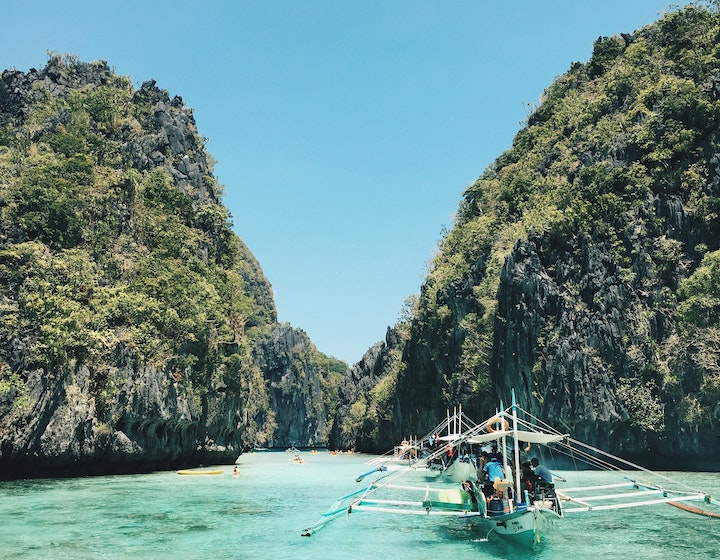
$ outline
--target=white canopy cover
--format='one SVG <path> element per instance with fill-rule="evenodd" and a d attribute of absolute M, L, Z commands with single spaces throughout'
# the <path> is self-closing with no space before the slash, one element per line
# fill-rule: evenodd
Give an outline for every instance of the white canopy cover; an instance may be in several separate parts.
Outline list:
<path fill-rule="evenodd" d="M 466 439 L 470 443 L 480 444 L 496 440 L 503 437 L 513 437 L 517 436 L 518 441 L 540 444 L 548 444 L 560 441 L 568 436 L 563 434 L 550 434 L 539 432 L 524 431 L 518 430 L 515 432 L 511 430 L 505 431 L 497 431 L 484 434 L 479 434 Z"/>

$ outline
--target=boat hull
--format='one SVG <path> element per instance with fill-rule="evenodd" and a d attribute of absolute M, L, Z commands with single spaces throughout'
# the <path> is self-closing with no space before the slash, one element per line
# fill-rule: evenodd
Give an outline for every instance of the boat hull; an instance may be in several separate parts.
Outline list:
<path fill-rule="evenodd" d="M 493 532 L 503 539 L 509 542 L 532 548 L 538 546 L 542 541 L 545 535 L 560 517 L 555 511 L 538 506 L 531 506 L 524 510 L 496 516 L 492 516 L 487 518 Z"/>

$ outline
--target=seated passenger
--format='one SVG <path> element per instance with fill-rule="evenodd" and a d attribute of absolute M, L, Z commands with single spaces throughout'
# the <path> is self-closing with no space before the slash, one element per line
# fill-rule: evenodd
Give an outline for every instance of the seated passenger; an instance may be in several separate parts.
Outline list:
<path fill-rule="evenodd" d="M 535 475 L 540 478 L 548 482 L 553 483 L 553 474 L 543 465 L 539 464 L 538 459 L 534 457 L 531 461 L 531 465 Z"/>
<path fill-rule="evenodd" d="M 502 466 L 497 457 L 493 457 L 483 468 L 485 475 L 485 479 L 490 482 L 494 482 L 495 478 L 505 479 L 505 474 Z"/>
<path fill-rule="evenodd" d="M 523 488 L 532 494 L 533 489 L 533 485 L 534 481 L 538 478 L 532 469 L 530 461 L 524 461 L 521 466 L 521 480 Z"/>
<path fill-rule="evenodd" d="M 488 497 L 493 495 L 495 491 L 494 488 L 494 483 L 496 479 L 503 480 L 505 479 L 505 475 L 502 464 L 499 461 L 497 457 L 492 457 L 490 461 L 483 467 L 483 471 L 485 484 L 483 488 L 483 493 Z"/>
<path fill-rule="evenodd" d="M 533 489 L 534 493 L 534 499 L 550 500 L 552 509 L 560 513 L 561 511 L 561 506 L 555 491 L 554 476 L 547 468 L 540 464 L 537 458 L 531 459 L 531 465 L 536 476 Z M 559 479 L 565 481 L 560 476 Z"/>

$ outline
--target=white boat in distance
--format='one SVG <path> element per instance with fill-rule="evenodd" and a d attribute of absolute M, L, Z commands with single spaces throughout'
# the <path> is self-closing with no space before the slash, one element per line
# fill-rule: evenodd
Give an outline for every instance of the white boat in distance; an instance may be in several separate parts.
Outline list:
<path fill-rule="evenodd" d="M 464 438 L 464 434 L 477 427 L 476 423 L 463 413 L 462 406 L 454 408 L 452 415 L 448 409 L 445 419 L 422 438 L 411 436 L 404 440 L 387 453 L 366 461 L 368 465 L 375 466 L 382 470 L 396 471 L 406 468 L 424 472 L 428 477 L 440 477 L 444 480 L 458 483 L 476 477 L 477 458 Z"/>
<path fill-rule="evenodd" d="M 503 476 L 485 480 L 472 476 L 458 484 L 443 483 L 440 479 L 432 485 L 417 483 L 416 460 L 397 470 L 388 470 L 381 465 L 355 480 L 359 481 L 374 473 L 376 477 L 369 485 L 341 497 L 312 525 L 301 532 L 302 536 L 310 536 L 337 517 L 362 512 L 396 515 L 418 515 L 434 517 L 445 522 L 479 525 L 487 531 L 488 539 L 494 534 L 509 542 L 525 547 L 537 547 L 544 539 L 544 535 L 563 518 L 597 511 L 656 506 L 670 504 L 687 511 L 720 520 L 720 502 L 705 492 L 688 487 L 670 477 L 654 472 L 588 445 L 554 429 L 518 406 L 513 393 L 511 406 L 479 424 L 472 426 L 438 448 L 435 453 L 447 452 L 450 446 L 495 444 L 500 453 Z M 539 447 L 595 469 L 614 472 L 618 475 L 618 483 L 562 488 L 530 471 L 515 466 L 527 467 L 527 461 L 521 462 L 521 456 L 529 446 Z"/>

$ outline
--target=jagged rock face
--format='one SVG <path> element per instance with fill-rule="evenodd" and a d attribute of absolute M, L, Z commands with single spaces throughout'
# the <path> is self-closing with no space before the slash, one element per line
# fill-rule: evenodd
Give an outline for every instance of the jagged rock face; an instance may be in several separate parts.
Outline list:
<path fill-rule="evenodd" d="M 33 369 L 33 357 L 25 341 L 15 337 L 5 340 L 0 362 L 24 381 L 21 387 L 16 379 L 10 390 L 1 394 L 0 476 L 57 476 L 92 473 L 138 471 L 236 459 L 244 444 L 239 416 L 243 408 L 237 380 L 220 369 L 210 379 L 226 378 L 236 392 L 219 391 L 212 381 L 205 390 L 185 397 L 171 371 L 143 363 L 142 356 L 118 343 L 104 364 L 86 364 L 79 360 L 58 361 L 52 369 Z M 204 148 L 196 142 L 197 135 L 191 111 L 183 107 L 180 98 L 170 100 L 167 93 L 148 81 L 134 96 L 152 103 L 153 118 L 146 134 L 124 129 L 118 133 L 127 160 L 125 165 L 141 171 L 162 166 L 173 177 L 176 187 L 192 198 L 196 205 L 218 201 L 205 178 L 211 173 Z M 4 71 L 0 83 L 0 124 L 20 132 L 33 104 L 42 102 L 41 90 L 61 99 L 77 89 L 109 85 L 115 77 L 105 62 L 49 65 L 38 72 Z M 249 258 L 240 273 L 252 278 L 264 304 L 270 303 L 269 319 L 275 317 L 270 288 L 253 258 Z M 71 112 L 62 109 L 35 129 L 33 140 L 63 129 L 70 124 Z M 12 250 L 14 242 L 33 241 L 17 228 L 0 244 L 1 248 Z M 11 310 L 21 308 L 11 290 L 2 297 Z M 100 404 L 98 384 L 112 378 Z M 128 220 L 126 210 L 119 207 L 114 210 Z"/>
<path fill-rule="evenodd" d="M 360 361 L 350 368 L 338 388 L 339 405 L 335 413 L 335 419 L 330 437 L 330 444 L 333 448 L 370 450 L 374 447 L 363 441 L 363 432 L 342 427 L 347 425 L 348 419 L 351 415 L 352 404 L 362 400 L 386 373 L 384 366 L 387 360 L 387 347 L 385 342 L 377 342 L 365 352 Z"/>
<path fill-rule="evenodd" d="M 258 342 L 254 350 L 254 358 L 263 372 L 269 388 L 271 410 L 275 412 L 276 428 L 272 437 L 268 442 L 269 447 L 310 446 L 327 446 L 330 423 L 327 410 L 323 402 L 323 373 L 315 358 L 316 354 L 314 347 L 305 332 L 299 329 L 294 329 L 287 323 L 278 326 L 266 337 Z"/>
<path fill-rule="evenodd" d="M 538 238 L 518 243 L 506 261 L 500 279 L 492 376 L 498 395 L 508 395 L 513 388 L 521 405 L 535 415 L 565 429 L 578 439 L 656 468 L 668 467 L 695 469 L 710 468 L 720 459 L 717 434 L 710 430 L 689 430 L 683 427 L 677 403 L 665 398 L 664 419 L 668 429 L 652 432 L 634 427 L 626 402 L 621 397 L 620 385 L 627 384 L 636 388 L 645 378 L 638 378 L 638 372 L 652 372 L 658 351 L 653 342 L 668 331 L 668 317 L 654 305 L 653 299 L 662 288 L 654 271 L 644 273 L 647 278 L 656 278 L 655 290 L 647 283 L 648 291 L 634 289 L 624 278 L 608 246 L 584 237 L 575 237 L 560 242 L 556 239 Z M 635 257 L 637 269 L 649 260 L 647 253 L 639 247 Z"/>
<path fill-rule="evenodd" d="M 192 110 L 184 106 L 181 96 L 176 96 L 171 100 L 167 91 L 160 89 L 153 79 L 144 83 L 134 94 L 133 102 L 145 101 L 152 105 L 152 116 L 148 130 L 142 135 L 133 134 L 127 127 L 122 132 L 126 139 L 124 151 L 128 159 L 127 165 L 143 172 L 160 166 L 166 168 L 174 178 L 176 187 L 190 195 L 199 203 L 209 200 L 218 202 L 217 197 L 208 187 L 205 177 L 211 174 L 206 152 L 197 142 L 196 127 Z M 110 83 L 114 75 L 105 62 L 84 63 L 78 61 L 70 69 L 59 65 L 49 65 L 40 71 L 32 69 L 26 74 L 19 71 L 3 71 L 0 81 L 0 127 L 23 119 L 29 104 L 37 94 L 32 91 L 33 84 L 42 83 L 52 95 L 63 96 L 72 90 L 87 85 L 101 86 Z M 70 114 L 66 112 L 43 124 L 50 129 L 66 124 Z"/>
<path fill-rule="evenodd" d="M 110 82 L 114 74 L 105 63 L 100 61 L 92 63 L 76 63 L 69 72 L 61 66 L 50 65 L 39 71 L 33 67 L 27 74 L 17 70 L 4 70 L 0 82 L 0 126 L 11 124 L 18 119 L 22 119 L 27 112 L 27 106 L 35 97 L 31 87 L 37 82 L 42 82 L 53 95 L 59 96 L 66 95 L 71 89 L 87 85 L 104 85 Z"/>
<path fill-rule="evenodd" d="M 364 452 L 385 453 L 399 442 L 410 437 L 420 437 L 435 427 L 447 412 L 437 378 L 434 374 L 436 370 L 430 367 L 404 368 L 398 372 L 397 355 L 403 355 L 403 359 L 410 359 L 412 364 L 418 364 L 426 354 L 421 352 L 414 353 L 406 338 L 400 335 L 397 329 L 387 328 L 385 340 L 374 344 L 348 372 L 338 388 L 338 406 L 336 410 L 330 440 L 331 446 L 343 449 L 356 449 Z M 387 381 L 390 376 L 395 379 L 389 400 L 383 406 L 378 406 L 377 397 L 374 391 L 379 384 Z M 360 404 L 360 410 L 354 410 Z"/>
<path fill-rule="evenodd" d="M 132 472 L 176 468 L 196 464 L 231 463 L 242 451 L 242 430 L 230 428 L 239 425 L 237 416 L 242 407 L 238 401 L 239 393 L 228 395 L 220 387 L 208 392 L 202 400 L 183 398 L 177 391 L 177 386 L 166 372 L 153 367 L 138 367 L 129 351 L 117 356 L 118 362 L 112 369 L 120 388 L 115 398 L 99 407 L 90 370 L 84 365 L 58 370 L 49 375 L 39 370 L 30 372 L 25 383 L 32 413 L 19 421 L 10 409 L 3 410 L 0 467 L 3 478 Z"/>
<path fill-rule="evenodd" d="M 494 358 L 494 380 L 498 393 L 508 395 L 515 388 L 519 399 L 532 413 L 541 418 L 552 418 L 565 427 L 572 427 L 579 438 L 594 440 L 593 432 L 628 417 L 616 401 L 614 370 L 623 368 L 623 337 L 631 337 L 637 330 L 630 317 L 630 310 L 636 302 L 628 296 L 626 286 L 617 278 L 615 265 L 600 248 L 584 239 L 573 239 L 564 248 L 554 247 L 542 260 L 535 242 L 519 242 L 506 261 L 500 279 Z M 540 370 L 538 366 L 538 356 L 544 357 L 544 368 Z M 577 289 L 568 294 L 570 285 Z"/>
<path fill-rule="evenodd" d="M 171 100 L 167 92 L 158 88 L 155 81 L 151 80 L 142 84 L 141 88 L 135 93 L 136 101 L 144 101 L 152 103 L 153 113 L 149 133 L 139 138 L 129 138 L 126 147 L 126 152 L 130 159 L 132 166 L 141 171 L 163 166 L 169 170 L 177 187 L 186 194 L 191 195 L 200 202 L 208 201 L 217 202 L 214 193 L 208 189 L 204 179 L 210 172 L 206 155 L 197 142 L 197 137 L 193 132 L 196 127 L 192 111 L 184 106 L 181 98 L 177 96 Z"/>

